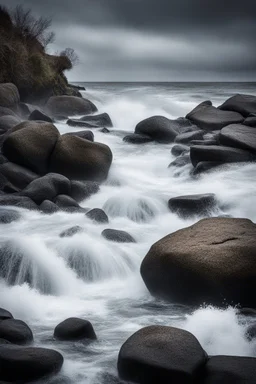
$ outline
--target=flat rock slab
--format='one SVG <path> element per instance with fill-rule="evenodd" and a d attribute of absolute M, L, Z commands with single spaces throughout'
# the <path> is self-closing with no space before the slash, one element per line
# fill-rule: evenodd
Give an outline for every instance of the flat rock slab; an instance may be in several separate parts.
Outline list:
<path fill-rule="evenodd" d="M 246 117 L 250 114 L 256 113 L 256 96 L 243 94 L 237 94 L 227 100 L 220 106 L 219 107 L 220 110 L 231 111 L 239 112 L 241 114 Z"/>
<path fill-rule="evenodd" d="M 255 384 L 256 378 L 256 359 L 252 357 L 223 356 L 212 356 L 209 360 L 206 365 L 204 377 L 206 377 L 202 380 L 202 384 Z"/>
<path fill-rule="evenodd" d="M 192 163 L 195 168 L 199 162 L 215 162 L 224 163 L 245 162 L 254 161 L 254 156 L 250 152 L 240 149 L 230 147 L 226 146 L 204 146 L 201 145 L 197 146 L 191 146 L 190 151 L 190 158 Z"/>
<path fill-rule="evenodd" d="M 228 111 L 223 111 L 209 104 L 209 102 L 202 103 L 189 113 L 186 117 L 194 123 L 200 128 L 204 130 L 208 130 L 212 131 L 215 130 L 219 130 L 224 127 L 230 124 L 237 123 L 241 123 L 244 119 L 242 115 L 236 112 Z"/>
<path fill-rule="evenodd" d="M 171 198 L 168 202 L 169 209 L 173 212 L 184 218 L 186 218 L 195 215 L 204 215 L 209 214 L 212 209 L 216 206 L 216 199 L 214 194 L 208 193 L 210 194 L 202 194 L 182 196 Z"/>
<path fill-rule="evenodd" d="M 251 152 L 256 154 L 256 130 L 254 127 L 250 127 L 240 124 L 234 124 L 226 127 L 221 130 L 220 138 L 220 142 L 221 144 L 243 149 L 251 151 Z"/>
<path fill-rule="evenodd" d="M 256 233 L 256 225 L 247 219 L 224 218 L 209 218 L 201 220 L 195 224 L 166 236 L 153 245 L 144 259 L 141 266 L 141 274 L 144 281 L 151 293 L 169 299 L 173 302 L 177 302 L 185 304 L 200 305 L 204 303 L 222 306 L 229 304 L 234 305 L 239 304 L 246 307 L 256 307 L 256 298 L 254 294 L 256 287 L 256 265 L 255 261 L 256 247 L 255 237 Z"/>
<path fill-rule="evenodd" d="M 147 383 L 151 384 L 155 383 L 168 384 L 172 383 L 189 384 L 196 381 L 197 377 L 207 361 L 207 356 L 196 338 L 189 332 L 176 328 L 164 326 L 150 326 L 140 330 L 131 336 L 122 346 L 118 358 L 118 369 L 119 375 L 122 379 L 143 384 Z"/>

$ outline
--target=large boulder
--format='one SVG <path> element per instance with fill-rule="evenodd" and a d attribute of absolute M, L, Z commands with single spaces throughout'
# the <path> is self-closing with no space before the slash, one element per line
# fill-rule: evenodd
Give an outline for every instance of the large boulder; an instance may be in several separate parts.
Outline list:
<path fill-rule="evenodd" d="M 3 83 L 1 84 L 0 85 L 0 105 L 1 107 L 12 108 L 16 107 L 20 100 L 19 92 L 17 88 L 14 84 L 10 83 Z"/>
<path fill-rule="evenodd" d="M 78 318 L 68 318 L 56 326 L 55 330 L 54 331 L 54 337 L 59 340 L 75 341 L 80 340 L 89 339 L 94 340 L 97 338 L 95 332 L 91 323 L 87 320 L 82 319 Z"/>
<path fill-rule="evenodd" d="M 214 356 L 209 359 L 206 365 L 203 377 L 201 384 L 254 384 L 256 376 L 256 359 L 252 357 L 225 356 Z"/>
<path fill-rule="evenodd" d="M 22 121 L 19 118 L 11 115 L 8 115 L 0 117 L 0 130 L 4 132 L 9 131 L 7 130 L 11 129 L 19 124 Z"/>
<path fill-rule="evenodd" d="M 235 125 L 230 125 L 226 127 L 221 130 L 220 138 L 220 142 L 221 144 L 237 148 L 245 149 L 250 151 L 256 154 L 256 128 L 252 127 L 245 126 L 241 124 L 237 124 Z"/>
<path fill-rule="evenodd" d="M 185 384 L 196 383 L 200 376 L 207 361 L 207 356 L 196 338 L 190 333 L 184 330 L 165 326 L 150 326 L 141 329 L 131 336 L 122 346 L 118 358 L 118 370 L 120 378 L 132 382 L 136 382 L 142 384 L 150 383 L 151 384 L 156 383 L 167 384 L 174 383 Z"/>
<path fill-rule="evenodd" d="M 92 195 L 98 192 L 100 188 L 99 182 L 89 181 L 84 182 L 78 181 L 71 180 L 71 190 L 70 195 L 75 201 L 80 202 L 88 198 Z"/>
<path fill-rule="evenodd" d="M 184 144 L 188 144 L 193 140 L 202 140 L 204 135 L 204 131 L 200 130 L 195 131 L 189 132 L 178 134 L 180 135 L 176 136 L 175 141 L 177 143 Z"/>
<path fill-rule="evenodd" d="M 126 231 L 113 229 L 104 229 L 101 235 L 108 240 L 120 243 L 135 243 L 135 239 L 128 233 Z"/>
<path fill-rule="evenodd" d="M 22 195 L 30 198 L 38 204 L 41 204 L 44 200 L 48 200 L 53 201 L 57 196 L 62 194 L 69 195 L 71 188 L 69 179 L 62 175 L 53 173 L 50 173 L 42 177 L 38 178 L 33 181 L 22 191 Z"/>
<path fill-rule="evenodd" d="M 135 134 L 130 134 L 125 136 L 123 139 L 123 141 L 128 143 L 135 144 L 143 144 L 154 141 L 153 138 L 147 135 L 134 133 Z"/>
<path fill-rule="evenodd" d="M 40 205 L 39 207 L 40 211 L 46 214 L 52 214 L 57 212 L 61 210 L 61 208 L 56 205 L 56 204 L 49 200 L 44 200 Z"/>
<path fill-rule="evenodd" d="M 172 122 L 168 119 L 162 116 L 154 116 L 144 120 L 137 124 L 135 131 L 136 134 L 141 134 L 146 135 L 150 137 L 154 140 L 160 143 L 173 143 L 177 135 L 177 133 L 173 128 Z"/>
<path fill-rule="evenodd" d="M 60 370 L 63 364 L 63 357 L 58 351 L 43 348 L 25 347 L 21 347 L 9 345 L 0 345 L 0 380 L 8 382 L 18 383 L 26 383 L 43 378 L 56 373 Z"/>
<path fill-rule="evenodd" d="M 48 172 L 49 159 L 60 135 L 56 127 L 50 123 L 26 121 L 15 127 L 16 130 L 7 137 L 3 144 L 3 154 L 11 161 L 20 165 L 27 167 L 33 171 L 40 174 L 44 174 Z"/>
<path fill-rule="evenodd" d="M 8 116 L 6 115 L 10 116 L 10 115 L 15 117 L 18 118 L 17 114 L 12 110 L 10 108 L 2 107 L 0 104 L 0 117 L 4 116 Z"/>
<path fill-rule="evenodd" d="M 8 311 L 2 308 L 0 308 L 0 320 L 3 321 L 1 320 L 12 319 L 13 317 L 13 315 Z"/>
<path fill-rule="evenodd" d="M 223 111 L 219 109 L 212 106 L 211 102 L 207 101 L 200 104 L 187 115 L 186 117 L 194 123 L 200 128 L 204 130 L 208 130 L 212 131 L 214 130 L 218 130 L 229 124 L 241 123 L 244 119 L 242 115 L 236 112 L 228 111 Z"/>
<path fill-rule="evenodd" d="M 71 179 L 80 180 L 98 180 L 98 181 L 106 179 L 112 160 L 112 153 L 110 149 L 107 145 L 99 143 L 93 143 L 87 140 L 72 136 L 61 136 L 59 139 L 51 156 L 50 167 L 51 172 L 61 173 Z"/>
<path fill-rule="evenodd" d="M 215 162 L 224 163 L 245 162 L 249 162 L 254 160 L 254 156 L 250 152 L 240 149 L 224 146 L 208 146 L 199 145 L 195 146 L 191 146 L 190 151 L 190 158 L 192 163 L 195 168 L 199 162 Z"/>
<path fill-rule="evenodd" d="M 90 210 L 86 213 L 86 217 L 87 217 L 92 220 L 98 223 L 108 223 L 109 221 L 108 217 L 104 211 L 102 209 L 98 208 L 95 208 Z"/>
<path fill-rule="evenodd" d="M 38 210 L 38 206 L 37 205 L 33 200 L 28 197 L 24 196 L 13 195 L 9 195 L 5 194 L 7 195 L 0 195 L 0 206 L 14 206 L 31 210 Z"/>
<path fill-rule="evenodd" d="M 46 104 L 46 108 L 50 114 L 54 116 L 57 115 L 66 115 L 70 116 L 75 115 L 90 114 L 97 111 L 96 106 L 90 101 L 84 98 L 73 96 L 53 96 L 49 98 Z"/>
<path fill-rule="evenodd" d="M 92 131 L 88 130 L 82 130 L 84 131 L 73 132 L 69 132 L 63 135 L 64 137 L 65 135 L 72 136 L 76 136 L 86 140 L 88 140 L 92 142 L 94 141 L 94 135 Z"/>
<path fill-rule="evenodd" d="M 195 215 L 205 215 L 209 214 L 212 209 L 216 206 L 216 202 L 215 195 L 211 193 L 206 194 L 188 195 L 171 198 L 168 202 L 169 209 L 173 212 L 184 218 L 186 218 Z"/>
<path fill-rule="evenodd" d="M 93 124 L 94 124 L 98 127 L 112 127 L 113 125 L 110 116 L 106 113 L 101 113 L 103 114 L 96 115 L 84 116 L 80 118 L 81 121 L 86 122 Z"/>
<path fill-rule="evenodd" d="M 20 190 L 24 189 L 27 185 L 37 178 L 38 178 L 38 175 L 30 170 L 21 166 L 11 162 L 6 162 L 8 163 L 1 164 L 0 167 L 0 174 L 4 175 L 8 181 L 18 189 Z"/>
<path fill-rule="evenodd" d="M 13 209 L 8 209 L 0 207 L 0 223 L 3 224 L 9 224 L 20 219 L 21 218 L 21 214 L 17 211 Z"/>
<path fill-rule="evenodd" d="M 31 330 L 26 323 L 20 320 L 10 318 L 0 322 L 0 338 L 7 340 L 12 343 L 22 345 L 30 343 L 33 341 L 33 335 Z"/>
<path fill-rule="evenodd" d="M 255 307 L 256 303 L 256 298 L 253 293 L 256 288 L 256 265 L 255 261 L 256 247 L 255 237 L 256 233 L 256 225 L 247 219 L 224 218 L 209 218 L 200 221 L 190 227 L 180 230 L 165 237 L 153 245 L 144 259 L 141 266 L 141 274 L 146 285 L 152 294 L 167 298 L 174 302 L 199 305 L 204 303 L 208 303 L 221 306 L 228 304 L 238 304 Z"/>
<path fill-rule="evenodd" d="M 51 123 L 53 123 L 53 119 L 42 112 L 40 110 L 36 109 L 30 114 L 30 115 L 28 119 L 28 120 L 37 121 L 43 121 Z"/>
<path fill-rule="evenodd" d="M 227 100 L 220 106 L 219 107 L 220 110 L 229 111 L 233 111 L 237 112 L 246 117 L 250 115 L 251 114 L 256 113 L 256 96 L 250 95 L 240 94 L 236 94 Z"/>
<path fill-rule="evenodd" d="M 247 126 L 255 127 L 256 129 L 256 112 L 255 114 L 251 114 L 244 120 L 243 124 Z"/>

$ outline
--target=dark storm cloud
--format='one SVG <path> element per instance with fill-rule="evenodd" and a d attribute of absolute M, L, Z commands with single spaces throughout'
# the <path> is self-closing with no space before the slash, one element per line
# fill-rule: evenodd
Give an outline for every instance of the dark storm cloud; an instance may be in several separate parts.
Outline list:
<path fill-rule="evenodd" d="M 69 46 L 76 49 L 80 57 L 80 64 L 69 76 L 74 79 L 89 80 L 194 80 L 256 80 L 256 1 L 250 0 L 237 1 L 225 0 L 113 0 L 43 0 L 16 1 L 8 0 L 8 6 L 14 6 L 19 2 L 30 8 L 37 14 L 53 17 L 53 27 L 57 34 L 56 43 L 52 50 L 59 49 Z"/>

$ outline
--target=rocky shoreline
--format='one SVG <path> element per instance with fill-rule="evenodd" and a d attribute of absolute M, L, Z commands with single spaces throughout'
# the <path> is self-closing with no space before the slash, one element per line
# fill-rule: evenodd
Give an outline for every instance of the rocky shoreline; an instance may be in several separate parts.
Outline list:
<path fill-rule="evenodd" d="M 59 211 L 83 214 L 97 223 L 108 223 L 109 219 L 105 212 L 97 207 L 91 210 L 81 207 L 79 203 L 99 191 L 101 183 L 106 180 L 113 160 L 111 149 L 105 144 L 94 142 L 94 130 L 119 136 L 125 145 L 134 144 L 142 145 L 149 142 L 171 144 L 171 153 L 178 158 L 168 166 L 178 168 L 187 164 L 192 164 L 191 177 L 198 177 L 202 173 L 226 164 L 256 161 L 256 96 L 236 95 L 217 108 L 208 101 L 202 103 L 186 116 L 173 120 L 160 116 L 150 117 L 138 123 L 133 133 L 125 134 L 114 129 L 110 116 L 105 113 L 97 115 L 97 107 L 89 100 L 75 96 L 51 96 L 43 106 L 28 104 L 20 101 L 19 91 L 14 84 L 2 83 L 0 89 L 0 223 L 4 225 L 20 219 L 20 213 L 15 207 L 39 211 L 43 214 L 53 214 Z M 171 234 L 152 245 L 141 266 L 141 275 L 147 287 L 152 294 L 173 302 L 195 305 L 210 304 L 224 307 L 228 305 L 247 307 L 253 318 L 256 305 L 254 294 L 256 286 L 255 242 L 256 226 L 250 220 L 224 217 L 208 217 L 192 226 Z M 118 370 L 121 379 L 142 383 L 170 382 L 185 383 L 226 383 L 232 380 L 237 383 L 255 383 L 256 358 L 218 356 L 208 357 L 194 336 L 185 331 L 170 327 L 153 326 L 142 329 L 131 337 L 122 347 L 118 359 Z M 0 380 L 10 382 L 28 382 L 60 371 L 64 359 L 59 352 L 27 346 L 33 342 L 33 335 L 29 327 L 20 320 L 14 319 L 8 311 L 0 309 Z M 219 203 L 210 190 L 208 194 L 178 196 L 167 201 L 170 211 L 181 217 L 189 218 L 202 214 L 207 217 Z M 92 324 L 86 320 L 71 318 L 58 325 L 53 333 L 53 338 L 65 340 L 80 340 L 93 342 L 96 338 Z M 135 242 L 134 238 L 126 231 L 106 229 L 101 233 L 105 239 L 118 242 Z M 0 275 L 12 286 L 19 271 L 19 260 L 17 260 L 17 269 L 7 276 L 4 257 L 5 251 L 3 246 L 0 253 Z M 61 136 L 54 124 L 58 121 L 66 122 L 71 131 Z M 61 237 L 69 237 L 82 230 L 77 225 L 60 234 Z M 252 339 L 256 336 L 256 318 L 248 333 Z M 87 128 L 78 132 L 71 132 L 73 127 Z M 30 278 L 29 273 L 23 280 L 29 284 Z"/>

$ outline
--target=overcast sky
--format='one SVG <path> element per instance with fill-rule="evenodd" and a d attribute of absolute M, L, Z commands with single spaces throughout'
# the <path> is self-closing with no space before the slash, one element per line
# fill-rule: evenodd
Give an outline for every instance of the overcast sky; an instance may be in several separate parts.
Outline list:
<path fill-rule="evenodd" d="M 32 9 L 35 14 L 53 18 L 52 28 L 56 33 L 56 43 L 50 48 L 53 52 L 69 47 L 74 48 L 78 53 L 80 60 L 79 65 L 68 74 L 68 78 L 73 81 L 214 81 L 256 81 L 256 0 L 115 0 L 27 0 L 23 1 L 4 0 L 0 3 L 11 7 L 20 4 Z"/>

